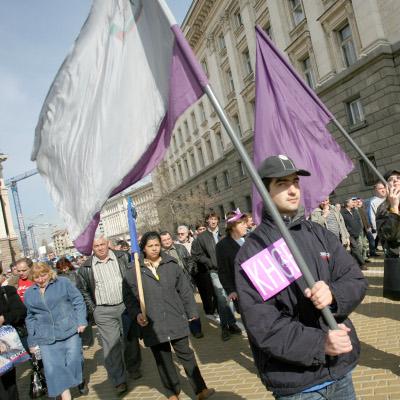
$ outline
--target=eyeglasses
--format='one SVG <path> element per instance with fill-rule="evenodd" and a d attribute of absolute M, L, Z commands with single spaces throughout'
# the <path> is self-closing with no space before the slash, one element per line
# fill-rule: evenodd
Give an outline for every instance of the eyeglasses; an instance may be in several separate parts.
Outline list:
<path fill-rule="evenodd" d="M 178 235 L 184 235 L 187 233 L 183 232 L 178 232 Z"/>

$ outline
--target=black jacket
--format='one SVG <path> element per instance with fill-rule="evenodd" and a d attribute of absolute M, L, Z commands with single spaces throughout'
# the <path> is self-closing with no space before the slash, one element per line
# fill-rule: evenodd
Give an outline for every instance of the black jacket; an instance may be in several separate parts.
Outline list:
<path fill-rule="evenodd" d="M 316 281 L 323 280 L 328 284 L 336 301 L 335 317 L 338 323 L 344 322 L 351 330 L 350 335 L 353 347 L 352 352 L 335 357 L 325 355 L 324 346 L 327 328 L 321 314 L 303 294 L 306 286 L 303 276 L 269 300 L 264 301 L 241 268 L 240 264 L 282 237 L 271 217 L 264 213 L 262 222 L 246 240 L 235 259 L 235 277 L 241 313 L 253 351 L 256 365 L 263 383 L 277 395 L 290 395 L 301 392 L 310 387 L 327 381 L 341 378 L 355 367 L 359 358 L 360 346 L 354 327 L 347 317 L 361 303 L 367 288 L 367 282 L 354 260 L 345 250 L 335 235 L 318 224 L 305 220 L 303 216 L 298 216 L 288 227 Z"/>
<path fill-rule="evenodd" d="M 92 268 L 93 255 L 92 257 L 91 255 L 79 269 L 77 274 L 76 285 L 81 292 L 86 304 L 88 312 L 88 317 L 91 317 L 96 306 L 95 293 L 95 285 L 94 276 Z M 113 250 L 109 250 L 117 257 L 118 263 L 122 277 L 124 277 L 127 269 L 129 265 L 129 259 L 127 253 L 123 251 Z"/>
<path fill-rule="evenodd" d="M 353 208 L 351 214 L 345 207 L 341 212 L 347 229 L 351 237 L 355 238 L 357 239 L 360 235 L 362 231 L 363 228 L 360 216 L 356 208 Z"/>
<path fill-rule="evenodd" d="M 146 312 L 149 323 L 146 327 L 140 328 L 143 339 L 146 346 L 151 346 L 187 336 L 189 335 L 189 327 L 188 320 L 199 316 L 192 289 L 182 269 L 178 264 L 176 259 L 162 252 L 162 259 L 157 271 L 160 280 L 157 280 L 150 269 L 145 266 L 141 256 L 141 272 Z M 123 283 L 123 296 L 125 305 L 130 316 L 136 321 L 137 315 L 141 312 L 138 299 L 137 281 L 134 264 L 127 269 Z"/>
<path fill-rule="evenodd" d="M 214 271 L 215 272 L 218 268 L 215 249 L 216 245 L 213 234 L 207 230 L 202 233 L 193 241 L 191 249 L 191 254 L 194 260 L 197 264 L 197 270 L 200 272 Z"/>
<path fill-rule="evenodd" d="M 26 308 L 24 304 L 21 300 L 19 296 L 15 287 L 11 286 L 4 286 L 0 288 L 0 314 L 5 318 L 4 325 L 10 325 L 16 327 L 21 327 L 24 325 L 27 312 Z"/>
<path fill-rule="evenodd" d="M 385 257 L 390 258 L 396 258 L 400 256 L 400 216 L 396 214 L 389 212 L 389 203 L 385 200 L 378 208 L 376 218 L 376 223 L 377 227 L 378 235 L 382 242 L 383 246 L 385 250 Z"/>
<path fill-rule="evenodd" d="M 241 247 L 232 237 L 228 235 L 218 242 L 216 246 L 216 253 L 218 269 L 218 275 L 221 283 L 225 291 L 228 295 L 233 292 L 236 292 L 236 289 L 234 273 L 234 261 L 237 254 Z"/>

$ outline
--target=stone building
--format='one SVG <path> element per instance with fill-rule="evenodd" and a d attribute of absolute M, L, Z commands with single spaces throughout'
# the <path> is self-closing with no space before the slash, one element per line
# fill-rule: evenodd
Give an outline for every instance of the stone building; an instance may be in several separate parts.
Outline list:
<path fill-rule="evenodd" d="M 0 261 L 4 269 L 7 269 L 9 265 L 17 259 L 21 257 L 21 251 L 16 233 L 13 224 L 9 198 L 8 189 L 5 185 L 2 172 L 2 162 L 7 161 L 7 156 L 0 152 Z"/>
<path fill-rule="evenodd" d="M 69 255 L 73 255 L 76 251 L 74 247 L 73 243 L 69 235 L 68 230 L 64 229 L 60 229 L 53 232 L 51 236 L 53 241 L 53 246 L 56 257 L 60 257 Z"/>
<path fill-rule="evenodd" d="M 255 24 L 261 26 L 323 101 L 381 172 L 400 165 L 400 83 L 399 79 L 400 65 L 400 3 L 396 0 L 194 0 L 182 25 L 182 29 L 208 76 L 211 84 L 242 142 L 251 154 L 252 145 L 255 93 L 254 76 L 255 54 Z M 171 229 L 179 223 L 194 223 L 204 211 L 214 210 L 223 216 L 226 211 L 238 206 L 246 211 L 251 209 L 251 184 L 241 163 L 207 98 L 203 96 L 199 101 L 182 115 L 175 127 L 170 147 L 163 161 L 153 174 L 160 220 Z M 354 193 L 369 198 L 375 177 L 335 127 L 328 127 L 354 162 L 355 169 L 334 192 L 335 200 L 343 200 L 346 195 Z"/>
<path fill-rule="evenodd" d="M 108 200 L 101 210 L 100 219 L 102 232 L 109 240 L 117 240 L 121 239 L 130 241 L 130 237 L 127 216 L 127 198 L 131 196 L 137 212 L 136 224 L 138 235 L 142 234 L 147 231 L 152 230 L 159 230 L 160 224 L 156 206 L 154 202 L 153 186 L 149 176 L 148 177 Z"/>

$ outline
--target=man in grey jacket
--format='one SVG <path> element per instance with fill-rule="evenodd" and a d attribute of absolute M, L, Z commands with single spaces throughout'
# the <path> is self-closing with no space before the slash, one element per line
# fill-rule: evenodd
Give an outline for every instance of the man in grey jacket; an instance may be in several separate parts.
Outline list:
<path fill-rule="evenodd" d="M 133 378 L 137 379 L 141 377 L 140 369 L 141 357 L 137 334 L 135 334 L 136 325 L 127 315 L 122 295 L 122 281 L 129 264 L 128 256 L 126 252 L 109 249 L 109 242 L 103 235 L 94 239 L 93 244 L 93 255 L 79 268 L 77 279 L 77 286 L 84 298 L 89 314 L 92 314 L 98 330 L 101 335 L 105 365 L 108 375 L 115 387 L 117 394 L 122 394 L 127 391 L 126 376 L 126 369 L 131 373 Z"/>
<path fill-rule="evenodd" d="M 329 197 L 321 202 L 318 208 L 313 211 L 311 215 L 311 220 L 323 226 L 334 234 L 340 240 L 344 247 L 348 248 L 350 245 L 350 236 L 346 228 L 345 223 L 341 214 L 336 208 L 335 206 L 331 205 Z"/>

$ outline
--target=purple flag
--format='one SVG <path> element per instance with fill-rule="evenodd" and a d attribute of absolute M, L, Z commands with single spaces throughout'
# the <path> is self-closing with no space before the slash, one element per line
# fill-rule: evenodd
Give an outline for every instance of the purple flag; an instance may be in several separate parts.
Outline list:
<path fill-rule="evenodd" d="M 93 238 L 98 224 L 101 207 L 108 199 L 149 174 L 162 159 L 169 144 L 173 128 L 178 117 L 203 94 L 203 87 L 209 83 L 179 27 L 171 26 L 158 1 L 112 1 L 94 0 L 90 14 L 78 37 L 72 50 L 61 67 L 47 95 L 37 125 L 32 159 L 37 161 L 38 170 L 42 176 L 57 208 L 64 220 L 78 250 L 86 254 L 91 252 Z"/>
<path fill-rule="evenodd" d="M 310 171 L 311 177 L 301 177 L 302 197 L 302 202 L 308 214 L 334 190 L 337 185 L 352 171 L 354 165 L 325 127 L 333 117 L 311 88 L 307 85 L 272 42 L 258 25 L 256 31 L 257 48 L 256 53 L 256 94 L 254 148 L 254 162 L 257 169 L 264 159 L 269 156 L 283 154 L 291 158 L 297 167 Z M 260 221 L 262 206 L 262 201 L 257 190 L 253 187 L 253 211 L 256 222 Z"/>

